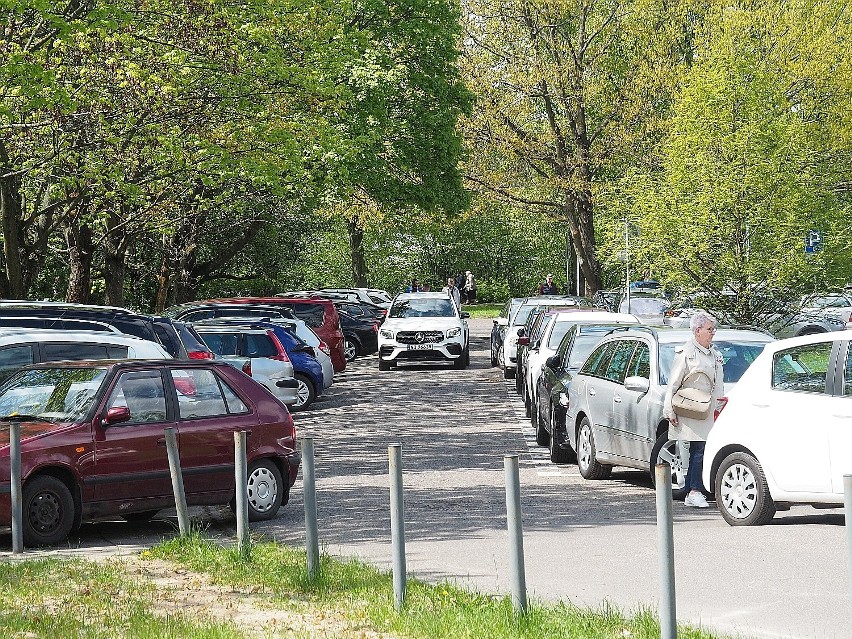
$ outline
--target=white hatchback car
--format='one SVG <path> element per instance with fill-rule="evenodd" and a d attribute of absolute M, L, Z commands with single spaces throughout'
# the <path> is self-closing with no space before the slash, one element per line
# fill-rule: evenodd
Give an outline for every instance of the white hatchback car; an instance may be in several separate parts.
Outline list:
<path fill-rule="evenodd" d="M 466 320 L 470 314 L 461 311 L 454 301 L 445 292 L 405 293 L 395 297 L 386 319 L 379 330 L 378 341 L 379 352 L 378 361 L 379 370 L 387 370 L 401 361 L 451 361 L 456 368 L 465 368 L 469 362 L 469 332 Z"/>
<path fill-rule="evenodd" d="M 725 520 L 732 525 L 757 525 L 769 522 L 777 510 L 787 510 L 792 503 L 803 503 L 821 507 L 834 507 L 843 505 L 843 476 L 852 472 L 852 333 L 845 331 L 810 335 L 768 343 L 728 395 L 728 402 L 711 431 L 706 444 L 703 473 L 704 484 L 715 491 L 718 506 Z"/>

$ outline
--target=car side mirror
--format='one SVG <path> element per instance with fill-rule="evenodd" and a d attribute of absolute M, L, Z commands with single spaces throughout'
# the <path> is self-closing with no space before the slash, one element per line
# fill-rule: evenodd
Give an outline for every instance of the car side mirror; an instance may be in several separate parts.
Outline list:
<path fill-rule="evenodd" d="M 529 338 L 524 336 L 520 336 L 517 341 L 517 345 L 522 346 L 531 344 Z"/>
<path fill-rule="evenodd" d="M 642 393 L 647 393 L 650 387 L 650 383 L 648 379 L 640 376 L 630 376 L 625 379 L 624 384 L 626 390 Z"/>
<path fill-rule="evenodd" d="M 548 357 L 545 363 L 548 368 L 555 369 L 559 366 L 559 357 L 555 355 Z"/>
<path fill-rule="evenodd" d="M 468 312 L 463 311 L 459 314 L 462 319 L 466 319 L 470 318 L 470 313 Z"/>
<path fill-rule="evenodd" d="M 103 425 L 111 425 L 129 421 L 131 417 L 130 408 L 122 406 L 123 407 L 113 407 L 108 409 L 106 415 L 103 420 Z"/>
<path fill-rule="evenodd" d="M 524 335 L 525 333 L 525 329 L 522 327 L 517 330 L 517 335 L 520 337 Z"/>

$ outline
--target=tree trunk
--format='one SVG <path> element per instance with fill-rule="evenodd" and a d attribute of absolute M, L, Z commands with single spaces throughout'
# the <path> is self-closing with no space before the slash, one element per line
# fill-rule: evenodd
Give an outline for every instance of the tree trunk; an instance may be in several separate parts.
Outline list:
<path fill-rule="evenodd" d="M 73 216 L 67 222 L 64 229 L 64 234 L 69 253 L 69 259 L 70 269 L 68 286 L 66 294 L 66 301 L 70 303 L 76 303 L 87 304 L 91 302 L 92 265 L 94 254 L 93 231 L 89 226 L 80 223 L 80 216 Z"/>
<path fill-rule="evenodd" d="M 367 269 L 364 251 L 363 242 L 364 230 L 363 225 L 358 217 L 347 218 L 347 226 L 349 239 L 350 253 L 350 264 L 353 284 L 357 287 L 367 287 Z"/>
<path fill-rule="evenodd" d="M 5 274 L 8 285 L 6 296 L 15 299 L 22 299 L 26 296 L 23 287 L 23 275 L 20 236 L 21 213 L 20 176 L 6 175 L 13 172 L 13 167 L 10 166 L 8 154 L 4 143 L 0 139 L 0 217 L 2 217 L 3 249 L 5 260 Z"/>
<path fill-rule="evenodd" d="M 171 281 L 171 274 L 168 255 L 168 244 L 164 241 L 160 273 L 158 277 L 158 286 L 154 309 L 154 313 L 160 313 L 165 309 L 168 299 L 169 290 Z"/>
<path fill-rule="evenodd" d="M 114 212 L 108 216 L 106 223 L 107 229 L 104 239 L 104 256 L 105 268 L 104 272 L 106 299 L 108 305 L 122 307 L 124 303 L 124 284 L 126 272 L 126 254 L 132 238 L 121 225 L 122 220 L 127 218 L 126 214 L 118 215 Z"/>

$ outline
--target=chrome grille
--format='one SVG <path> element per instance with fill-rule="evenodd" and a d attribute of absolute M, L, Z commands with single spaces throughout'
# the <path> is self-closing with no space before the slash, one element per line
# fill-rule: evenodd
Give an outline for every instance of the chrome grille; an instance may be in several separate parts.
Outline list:
<path fill-rule="evenodd" d="M 442 331 L 399 331 L 396 337 L 397 342 L 405 344 L 437 343 L 443 341 L 444 336 Z"/>

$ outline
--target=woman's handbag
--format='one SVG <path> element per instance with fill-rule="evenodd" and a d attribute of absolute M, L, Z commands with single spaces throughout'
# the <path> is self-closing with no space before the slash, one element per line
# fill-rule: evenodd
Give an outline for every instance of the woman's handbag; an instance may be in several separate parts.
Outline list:
<path fill-rule="evenodd" d="M 685 386 L 688 380 L 702 374 L 711 384 L 711 389 L 713 384 L 707 374 L 700 371 L 687 376 L 684 380 L 679 390 L 673 395 L 672 402 L 672 406 L 676 415 L 684 417 L 702 420 L 706 418 L 710 413 L 711 407 L 712 393 L 695 388 Z"/>

